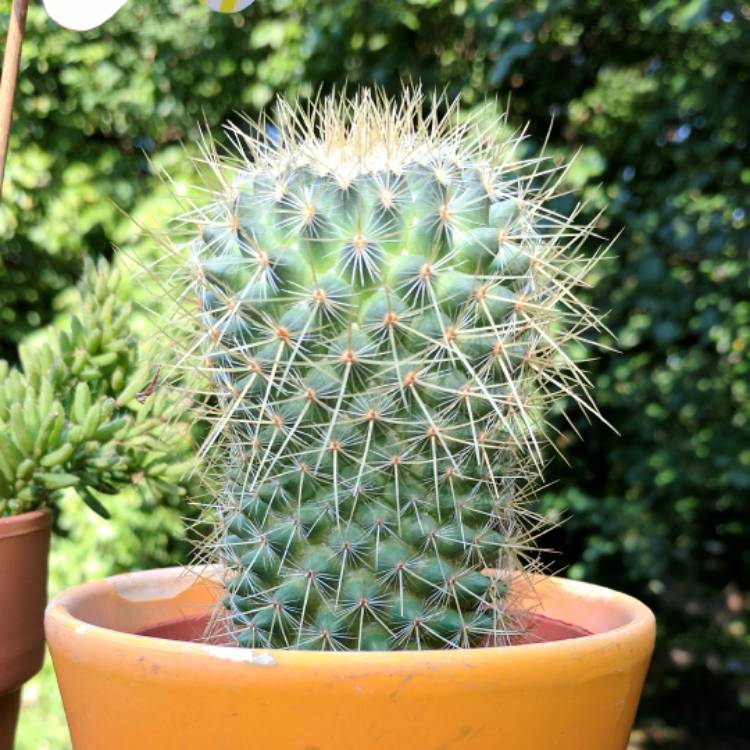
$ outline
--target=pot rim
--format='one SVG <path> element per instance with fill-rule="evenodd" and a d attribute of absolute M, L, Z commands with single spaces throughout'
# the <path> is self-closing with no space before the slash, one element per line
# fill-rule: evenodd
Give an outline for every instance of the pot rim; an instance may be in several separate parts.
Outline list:
<path fill-rule="evenodd" d="M 39 509 L 15 515 L 0 517 L 0 540 L 16 536 L 28 534 L 37 531 L 49 528 L 52 522 L 51 512 L 48 508 L 44 507 Z"/>
<path fill-rule="evenodd" d="M 331 665 L 346 662 L 347 666 L 385 664 L 404 666 L 427 660 L 434 665 L 492 660 L 499 663 L 507 659 L 545 659 L 553 651 L 559 656 L 572 658 L 601 649 L 620 646 L 626 641 L 640 640 L 645 633 L 653 643 L 656 619 L 650 609 L 634 597 L 594 584 L 555 577 L 544 577 L 536 584 L 536 588 L 549 586 L 557 589 L 556 594 L 576 598 L 584 605 L 586 600 L 596 601 L 599 606 L 608 606 L 621 612 L 627 618 L 623 624 L 598 632 L 566 640 L 468 649 L 442 649 L 375 651 L 315 651 L 267 648 L 241 649 L 231 646 L 167 639 L 133 633 L 93 624 L 70 613 L 80 606 L 90 609 L 97 596 L 114 593 L 134 604 L 175 597 L 202 579 L 212 585 L 220 579 L 220 571 L 214 566 L 185 566 L 126 573 L 77 585 L 60 593 L 49 602 L 44 616 L 48 638 L 53 630 L 57 639 L 62 630 L 76 638 L 94 639 L 100 647 L 107 641 L 115 649 L 167 652 L 184 657 L 203 658 L 209 655 L 233 662 L 276 663 L 320 668 L 321 660 Z"/>

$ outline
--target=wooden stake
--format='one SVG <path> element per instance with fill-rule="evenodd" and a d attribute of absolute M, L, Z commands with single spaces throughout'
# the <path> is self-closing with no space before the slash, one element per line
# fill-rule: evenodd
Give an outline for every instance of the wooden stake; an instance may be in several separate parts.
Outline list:
<path fill-rule="evenodd" d="M 0 80 L 0 200 L 2 196 L 2 190 L 13 110 L 13 105 L 19 70 L 22 44 L 26 21 L 29 0 L 13 0 L 12 5 L 2 67 L 2 76 Z"/>

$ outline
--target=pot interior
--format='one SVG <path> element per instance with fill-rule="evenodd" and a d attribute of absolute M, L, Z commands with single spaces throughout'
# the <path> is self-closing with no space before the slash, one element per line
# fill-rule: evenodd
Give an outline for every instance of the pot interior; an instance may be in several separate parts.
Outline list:
<path fill-rule="evenodd" d="M 593 634 L 584 628 L 558 619 L 539 614 L 532 614 L 529 618 L 528 630 L 521 635 L 515 636 L 511 644 L 496 644 L 499 645 L 516 645 L 559 641 L 582 637 Z M 209 630 L 210 616 L 205 616 L 180 618 L 155 625 L 140 630 L 135 634 L 155 638 L 188 642 L 205 642 L 204 635 Z M 213 638 L 212 642 L 222 645 L 226 645 L 226 640 L 219 638 Z"/>
<path fill-rule="evenodd" d="M 88 624 L 123 633 L 141 635 L 181 642 L 205 643 L 204 632 L 223 594 L 220 569 L 166 569 L 123 575 L 77 587 L 66 592 L 53 602 L 53 608 L 63 608 L 85 631 Z M 527 596 L 530 613 L 526 631 L 513 639 L 511 646 L 569 640 L 609 632 L 632 624 L 635 619 L 650 616 L 643 606 L 628 597 L 592 585 L 552 578 L 537 581 Z M 219 634 L 211 643 L 225 645 L 230 641 Z"/>

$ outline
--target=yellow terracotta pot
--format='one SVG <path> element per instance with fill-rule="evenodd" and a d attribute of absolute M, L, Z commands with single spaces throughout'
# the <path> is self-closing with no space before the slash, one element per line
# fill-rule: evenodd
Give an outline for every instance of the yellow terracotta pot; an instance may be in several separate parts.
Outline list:
<path fill-rule="evenodd" d="M 195 635 L 220 593 L 218 578 L 175 568 L 120 576 L 75 587 L 54 598 L 46 612 L 46 632 L 60 686 L 75 750 L 532 750 L 624 750 L 653 648 L 655 627 L 652 614 L 643 604 L 625 595 L 584 583 L 549 578 L 537 587 L 541 613 L 585 628 L 594 634 L 557 642 L 464 650 L 341 653 L 242 649 L 140 635 L 145 631 L 183 637 Z"/>

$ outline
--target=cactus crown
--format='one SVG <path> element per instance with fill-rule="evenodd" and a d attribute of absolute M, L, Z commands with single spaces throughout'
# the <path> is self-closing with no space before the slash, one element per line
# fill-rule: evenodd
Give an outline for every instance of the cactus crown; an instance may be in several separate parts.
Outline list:
<path fill-rule="evenodd" d="M 204 546 L 211 559 L 227 566 L 226 596 L 218 617 L 241 645 L 325 649 L 459 648 L 506 641 L 523 629 L 523 611 L 515 597 L 518 582 L 538 570 L 533 540 L 543 523 L 527 503 L 542 474 L 549 410 L 568 395 L 590 414 L 597 414 L 586 378 L 567 347 L 602 323 L 574 294 L 594 260 L 578 254 L 591 229 L 555 212 L 550 204 L 564 172 L 545 160 L 516 157 L 521 135 L 498 142 L 472 119 L 459 120 L 456 105 L 439 102 L 427 111 L 420 91 L 406 90 L 399 102 L 365 89 L 351 99 L 339 94 L 303 106 L 280 103 L 276 119 L 229 130 L 235 149 L 221 157 L 207 140 L 201 166 L 211 166 L 220 184 L 179 220 L 191 236 L 173 249 L 180 261 L 177 288 L 193 332 L 188 360 L 208 376 L 211 397 L 205 415 L 214 425 L 202 449 L 211 467 L 219 471 L 222 489 L 211 505 L 217 525 Z"/>

